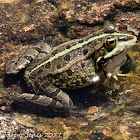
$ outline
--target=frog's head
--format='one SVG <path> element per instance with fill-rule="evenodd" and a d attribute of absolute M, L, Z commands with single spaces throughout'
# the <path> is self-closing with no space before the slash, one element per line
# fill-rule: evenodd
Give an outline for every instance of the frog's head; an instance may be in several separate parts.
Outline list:
<path fill-rule="evenodd" d="M 105 34 L 108 34 L 104 37 L 103 41 L 104 41 L 103 45 L 104 44 L 98 51 L 98 58 L 96 62 L 96 68 L 103 68 L 103 70 L 107 73 L 114 73 L 114 71 L 116 68 L 121 66 L 126 59 L 126 53 L 129 48 L 135 44 L 137 40 L 136 36 L 130 34 L 122 33 L 118 31 L 117 30 L 113 25 L 106 25 L 104 29 Z"/>

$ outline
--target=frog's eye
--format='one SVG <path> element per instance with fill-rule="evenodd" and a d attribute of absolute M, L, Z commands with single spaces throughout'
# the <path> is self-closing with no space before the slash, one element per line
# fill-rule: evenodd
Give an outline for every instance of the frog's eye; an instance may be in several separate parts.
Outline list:
<path fill-rule="evenodd" d="M 116 46 L 116 41 L 117 43 L 116 38 L 109 38 L 111 39 L 107 39 L 105 43 L 105 45 L 108 51 L 109 51 L 113 50 Z"/>

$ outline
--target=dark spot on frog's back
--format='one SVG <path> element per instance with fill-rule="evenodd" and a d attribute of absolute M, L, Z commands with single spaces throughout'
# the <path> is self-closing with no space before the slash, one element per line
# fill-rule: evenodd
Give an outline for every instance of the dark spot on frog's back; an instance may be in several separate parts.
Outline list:
<path fill-rule="evenodd" d="M 50 54 L 53 56 L 56 54 L 57 54 L 57 52 L 59 51 L 55 50 Z"/>
<path fill-rule="evenodd" d="M 72 46 L 68 45 L 67 44 L 66 49 L 70 49 L 71 47 Z"/>
<path fill-rule="evenodd" d="M 83 50 L 83 55 L 86 55 L 88 52 L 88 50 L 86 49 Z"/>
<path fill-rule="evenodd" d="M 38 74 L 38 75 L 42 73 L 44 71 L 41 69 L 37 72 Z"/>
<path fill-rule="evenodd" d="M 60 69 L 61 67 L 61 65 L 59 63 L 57 66 L 57 69 Z"/>
<path fill-rule="evenodd" d="M 85 67 L 85 63 L 82 62 L 81 65 L 82 69 L 83 68 Z"/>
<path fill-rule="evenodd" d="M 67 71 L 68 76 L 71 76 L 73 72 L 71 71 L 73 70 L 69 69 Z"/>
<path fill-rule="evenodd" d="M 33 60 L 33 57 L 31 56 L 24 56 L 25 59 L 31 61 Z"/>
<path fill-rule="evenodd" d="M 66 61 L 70 61 L 70 55 L 68 54 L 67 53 L 64 57 L 65 62 Z"/>
<path fill-rule="evenodd" d="M 84 40 L 79 40 L 80 41 L 77 43 L 82 43 L 83 41 Z"/>
<path fill-rule="evenodd" d="M 50 69 L 51 65 L 51 63 L 49 61 L 46 65 L 45 63 L 45 68 Z"/>
<path fill-rule="evenodd" d="M 81 80 L 83 84 L 86 84 L 87 82 L 87 80 L 83 78 Z"/>

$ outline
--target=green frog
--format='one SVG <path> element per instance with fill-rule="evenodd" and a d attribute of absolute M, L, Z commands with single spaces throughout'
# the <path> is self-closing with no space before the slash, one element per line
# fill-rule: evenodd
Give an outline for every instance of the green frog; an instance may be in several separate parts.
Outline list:
<path fill-rule="evenodd" d="M 120 73 L 119 69 L 121 65 L 125 62 L 126 58 L 126 53 L 128 49 L 136 43 L 137 38 L 133 35 L 119 32 L 117 28 L 113 24 L 108 24 L 102 29 L 85 37 L 79 39 L 71 40 L 60 45 L 51 50 L 48 44 L 42 42 L 31 46 L 27 49 L 21 52 L 20 54 L 9 61 L 6 67 L 6 74 L 15 74 L 19 73 L 24 68 L 24 78 L 28 86 L 33 89 L 34 93 L 25 93 L 18 95 L 16 99 L 20 99 L 26 103 L 31 103 L 36 106 L 37 110 L 37 105 L 42 106 L 46 108 L 59 109 L 64 109 L 68 111 L 73 108 L 73 103 L 71 99 L 64 89 L 71 89 L 82 88 L 97 82 L 101 80 L 99 79 L 102 73 L 106 78 L 115 77 Z"/>

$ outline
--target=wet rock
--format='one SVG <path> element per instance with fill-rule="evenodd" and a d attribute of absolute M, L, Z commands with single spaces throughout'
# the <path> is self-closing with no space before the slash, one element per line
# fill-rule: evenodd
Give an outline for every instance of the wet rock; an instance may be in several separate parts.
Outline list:
<path fill-rule="evenodd" d="M 132 10 L 136 8 L 136 9 L 140 8 L 140 1 L 138 0 L 124 0 L 126 1 L 120 0 L 114 0 L 115 4 L 115 6 L 117 6 L 119 8 L 131 8 Z"/>
<path fill-rule="evenodd" d="M 118 26 L 120 30 L 124 30 L 122 31 L 126 30 L 131 32 L 137 36 L 139 36 L 140 30 L 140 15 L 137 13 L 133 13 L 129 12 L 131 13 L 124 13 L 126 14 L 122 13 L 118 14 L 115 18 L 115 22 L 116 26 Z"/>
<path fill-rule="evenodd" d="M 37 42 L 41 40 L 45 40 L 52 45 L 56 45 L 64 41 L 63 36 L 68 37 L 72 39 L 81 36 L 85 35 L 96 30 L 92 27 L 93 28 L 88 28 L 84 26 L 80 29 L 81 26 L 79 24 L 91 26 L 99 24 L 100 25 L 104 23 L 107 19 L 116 17 L 118 12 L 118 8 L 120 4 L 122 8 L 127 5 L 132 5 L 139 6 L 139 1 L 133 0 L 128 0 L 124 2 L 120 0 L 121 1 L 115 0 L 110 2 L 109 0 L 101 1 L 77 1 L 76 0 L 68 1 L 63 0 L 61 1 L 51 1 L 53 0 L 45 1 L 30 1 L 26 2 L 22 0 L 16 1 L 1 1 L 0 14 L 1 21 L 0 38 L 0 42 L 2 45 L 8 42 L 16 44 Z M 135 20 L 135 24 L 134 28 L 139 28 L 139 22 L 137 21 L 139 18 L 130 13 L 130 17 L 132 15 Z M 134 24 L 132 23 L 128 23 L 129 26 Z M 76 32 L 76 28 L 78 28 L 81 30 L 77 31 Z M 127 22 L 130 18 L 126 19 L 126 23 Z M 126 24 L 119 23 L 123 26 Z M 120 12 L 118 15 L 118 20 L 119 18 Z M 53 38 L 51 37 L 53 34 Z"/>
<path fill-rule="evenodd" d="M 99 1 L 94 2 L 90 1 L 83 0 L 85 1 L 76 1 L 74 0 L 70 2 L 68 1 L 64 1 L 64 0 L 57 5 L 59 5 L 58 7 L 60 18 L 64 22 L 70 23 L 70 24 L 74 22 L 77 23 L 77 21 L 81 24 L 85 24 L 90 25 L 99 23 L 103 23 L 105 19 L 106 18 L 114 15 L 115 13 L 115 8 L 112 2 L 110 3 L 108 3 L 107 1 L 97 2 Z"/>
<path fill-rule="evenodd" d="M 89 108 L 87 113 L 89 114 L 93 114 L 98 112 L 100 108 L 95 106 Z"/>
<path fill-rule="evenodd" d="M 12 118 L 12 117 L 4 115 L 1 112 L 0 117 L 0 139 L 28 139 L 26 138 L 32 139 L 36 138 L 37 139 L 42 138 L 40 139 L 45 139 L 44 136 L 45 135 L 41 132 L 40 132 L 33 128 L 25 126 L 19 123 Z"/>
<path fill-rule="evenodd" d="M 30 1 L 26 2 L 21 0 L 20 1 L 16 1 L 16 3 L 13 1 L 6 1 L 2 3 L 1 2 L 0 11 L 1 24 L 0 33 L 0 44 L 3 44 L 7 42 L 12 42 L 15 44 L 19 44 L 25 42 L 29 42 L 38 41 L 42 39 L 46 36 L 54 34 L 55 30 L 54 29 L 54 25 L 50 20 L 52 16 L 57 16 L 56 8 L 53 5 L 46 1 Z"/>

